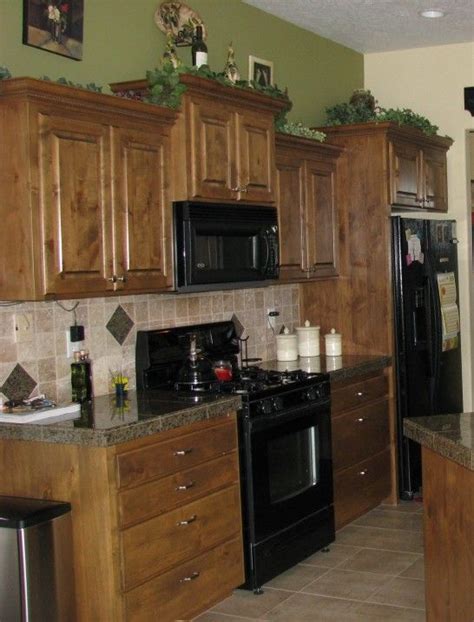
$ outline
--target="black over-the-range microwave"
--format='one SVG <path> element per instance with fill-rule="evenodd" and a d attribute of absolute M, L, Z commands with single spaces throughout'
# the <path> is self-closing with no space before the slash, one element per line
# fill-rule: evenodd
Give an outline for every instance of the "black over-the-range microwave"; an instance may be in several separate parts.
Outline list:
<path fill-rule="evenodd" d="M 175 282 L 177 291 L 185 292 L 258 286 L 269 280 L 277 279 L 279 275 L 279 251 L 277 211 L 275 207 L 182 201 L 174 203 L 174 226 Z"/>

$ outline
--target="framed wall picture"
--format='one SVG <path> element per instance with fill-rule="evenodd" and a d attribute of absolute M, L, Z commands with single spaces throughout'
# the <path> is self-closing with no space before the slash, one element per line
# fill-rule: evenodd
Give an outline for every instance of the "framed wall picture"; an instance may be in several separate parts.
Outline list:
<path fill-rule="evenodd" d="M 31 46 L 76 60 L 82 60 L 83 46 L 83 32 L 84 0 L 23 0 L 23 44 Z"/>
<path fill-rule="evenodd" d="M 269 86 L 273 85 L 273 62 L 250 55 L 249 58 L 249 82 L 253 81 L 262 86 Z"/>

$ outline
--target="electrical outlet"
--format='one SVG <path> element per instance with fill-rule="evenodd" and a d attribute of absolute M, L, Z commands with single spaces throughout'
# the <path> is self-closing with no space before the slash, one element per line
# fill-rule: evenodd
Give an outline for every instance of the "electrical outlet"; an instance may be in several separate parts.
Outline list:
<path fill-rule="evenodd" d="M 14 320 L 15 342 L 25 342 L 32 341 L 34 333 L 33 328 L 33 318 L 32 313 L 18 313 L 14 315 Z"/>
<path fill-rule="evenodd" d="M 65 331 L 66 341 L 66 346 L 67 358 L 72 358 L 75 351 L 80 351 L 78 350 L 84 349 L 84 341 L 71 341 L 71 335 L 69 329 Z"/>
<path fill-rule="evenodd" d="M 269 308 L 268 310 L 267 308 L 267 320 L 269 325 L 272 330 L 276 329 L 277 318 L 278 318 L 280 314 L 277 310 L 273 308 Z"/>

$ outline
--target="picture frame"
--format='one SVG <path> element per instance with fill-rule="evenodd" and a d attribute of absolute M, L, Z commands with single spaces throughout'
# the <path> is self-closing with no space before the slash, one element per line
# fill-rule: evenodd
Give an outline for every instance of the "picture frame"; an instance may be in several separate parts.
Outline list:
<path fill-rule="evenodd" d="M 273 62 L 250 55 L 249 58 L 249 82 L 254 82 L 261 86 L 273 86 Z"/>
<path fill-rule="evenodd" d="M 83 46 L 84 0 L 23 0 L 23 44 L 79 61 L 82 60 Z"/>

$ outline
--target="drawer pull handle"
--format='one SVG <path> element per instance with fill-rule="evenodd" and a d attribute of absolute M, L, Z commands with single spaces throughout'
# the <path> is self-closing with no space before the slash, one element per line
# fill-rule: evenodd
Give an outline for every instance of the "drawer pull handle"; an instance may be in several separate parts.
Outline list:
<path fill-rule="evenodd" d="M 359 475 L 364 476 L 367 474 L 368 470 L 366 469 L 361 471 L 360 470 Z"/>
<path fill-rule="evenodd" d="M 356 419 L 356 422 L 360 423 L 364 422 L 365 419 L 362 417 L 360 417 Z"/>
<path fill-rule="evenodd" d="M 192 515 L 189 519 L 180 521 L 177 524 L 177 526 L 186 526 L 196 521 L 197 519 L 197 515 Z"/>
<path fill-rule="evenodd" d="M 177 491 L 184 491 L 189 489 L 195 486 L 195 482 L 194 481 L 190 481 L 189 483 L 181 485 L 179 485 L 174 489 Z"/>
<path fill-rule="evenodd" d="M 200 576 L 200 573 L 198 572 L 193 572 L 192 574 L 183 578 L 178 581 L 181 583 L 188 582 L 192 581 L 196 579 Z"/>
<path fill-rule="evenodd" d="M 194 450 L 191 448 L 188 449 L 180 450 L 175 451 L 174 454 L 176 456 L 184 456 L 189 454 Z"/>
<path fill-rule="evenodd" d="M 357 393 L 356 391 L 356 396 L 359 397 L 363 397 L 364 395 L 364 393 L 360 391 L 358 391 Z"/>

